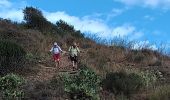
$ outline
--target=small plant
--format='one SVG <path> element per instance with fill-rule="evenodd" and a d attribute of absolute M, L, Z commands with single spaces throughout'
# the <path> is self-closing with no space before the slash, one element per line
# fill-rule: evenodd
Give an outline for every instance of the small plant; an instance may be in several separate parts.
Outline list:
<path fill-rule="evenodd" d="M 2 93 L 4 98 L 8 100 L 10 99 L 13 100 L 14 98 L 18 98 L 23 96 L 23 92 L 19 89 L 20 87 L 24 82 L 23 78 L 20 77 L 16 75 L 12 74 L 9 74 L 5 76 L 0 78 L 0 90 Z"/>
<path fill-rule="evenodd" d="M 73 76 L 67 75 L 69 74 L 64 75 L 63 80 L 64 80 L 65 90 L 66 92 L 70 93 L 71 97 L 72 98 L 78 100 L 76 99 L 87 100 L 99 100 L 99 94 L 98 96 L 99 87 L 100 79 L 91 69 L 87 68 L 82 68 L 80 72 L 79 71 L 78 75 Z"/>

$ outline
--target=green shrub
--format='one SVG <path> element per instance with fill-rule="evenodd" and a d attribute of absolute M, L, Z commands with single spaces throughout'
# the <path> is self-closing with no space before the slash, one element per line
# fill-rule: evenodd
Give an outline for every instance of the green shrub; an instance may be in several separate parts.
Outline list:
<path fill-rule="evenodd" d="M 13 74 L 9 74 L 5 76 L 0 78 L 0 90 L 4 98 L 8 100 L 10 99 L 13 100 L 12 98 L 15 98 L 23 96 L 23 92 L 19 89 L 20 87 L 24 82 L 24 80 L 20 77 L 16 75 Z"/>
<path fill-rule="evenodd" d="M 129 73 L 134 73 L 141 77 L 142 77 L 142 82 L 144 87 L 147 87 L 154 86 L 154 82 L 155 84 L 158 78 L 159 77 L 161 76 L 156 74 L 159 74 L 160 72 L 152 70 L 141 71 L 133 68 L 131 69 L 125 69 L 125 72 L 131 74 Z"/>
<path fill-rule="evenodd" d="M 72 75 L 74 76 L 68 75 L 69 74 L 64 75 L 63 80 L 64 80 L 65 90 L 66 92 L 70 93 L 71 98 L 75 99 L 88 100 L 99 100 L 99 96 L 98 93 L 99 89 L 100 79 L 92 70 L 85 67 L 80 70 L 80 72 L 76 75 Z"/>
<path fill-rule="evenodd" d="M 22 47 L 16 44 L 9 41 L 0 41 L 0 74 L 5 74 L 9 72 L 13 71 L 22 65 L 24 60 L 25 56 L 26 53 Z"/>
<path fill-rule="evenodd" d="M 138 75 L 133 73 L 129 74 L 128 74 L 124 72 L 117 72 L 115 73 L 109 73 L 106 75 L 106 79 L 104 79 L 102 83 L 103 83 L 104 88 L 105 88 L 110 91 L 116 94 L 122 94 L 122 93 L 126 95 L 130 95 L 129 94 L 134 92 L 138 90 L 143 86 L 142 81 L 142 77 L 141 77 Z"/>
<path fill-rule="evenodd" d="M 141 78 L 142 76 L 143 84 L 145 87 L 153 86 L 153 84 L 157 81 L 157 77 L 153 71 L 146 70 L 148 71 L 142 71 L 135 74 L 138 74 Z"/>

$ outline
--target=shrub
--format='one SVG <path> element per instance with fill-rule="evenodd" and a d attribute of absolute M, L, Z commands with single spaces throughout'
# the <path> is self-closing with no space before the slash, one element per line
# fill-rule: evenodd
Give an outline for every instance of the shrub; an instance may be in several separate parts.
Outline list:
<path fill-rule="evenodd" d="M 141 71 L 131 68 L 133 69 L 126 69 L 124 70 L 128 73 L 134 73 L 141 77 L 142 79 L 143 86 L 146 87 L 153 86 L 154 84 L 157 80 L 160 75 L 155 75 L 159 73 L 159 72 L 152 71 L 152 70 Z"/>
<path fill-rule="evenodd" d="M 97 100 L 99 99 L 99 95 L 98 94 L 99 88 L 100 78 L 90 69 L 86 68 L 82 68 L 78 74 L 74 76 L 68 75 L 69 74 L 64 75 L 64 79 L 63 77 L 65 87 L 65 91 L 69 93 L 71 97 L 71 98 L 75 99 L 88 100 Z"/>
<path fill-rule="evenodd" d="M 151 86 L 157 81 L 157 77 L 153 71 L 146 70 L 148 71 L 142 71 L 138 73 L 137 74 L 142 77 L 143 83 L 144 86 L 147 87 Z"/>
<path fill-rule="evenodd" d="M 142 81 L 142 77 L 141 77 L 138 75 L 133 73 L 129 74 L 128 74 L 124 72 L 118 72 L 114 73 L 109 73 L 106 75 L 106 79 L 104 79 L 102 83 L 103 83 L 104 88 L 105 88 L 110 91 L 115 93 L 116 94 L 122 94 L 122 93 L 126 95 L 130 95 L 129 94 L 134 92 L 138 90 L 143 86 Z"/>
<path fill-rule="evenodd" d="M 25 56 L 26 53 L 22 47 L 16 44 L 9 41 L 0 41 L 0 74 L 5 74 L 9 72 L 13 71 L 22 65 L 24 60 Z"/>
<path fill-rule="evenodd" d="M 19 89 L 20 87 L 24 82 L 23 78 L 20 77 L 16 75 L 12 74 L 9 74 L 5 76 L 0 78 L 0 90 L 2 93 L 4 98 L 8 100 L 14 98 L 20 97 L 23 96 L 23 92 Z"/>

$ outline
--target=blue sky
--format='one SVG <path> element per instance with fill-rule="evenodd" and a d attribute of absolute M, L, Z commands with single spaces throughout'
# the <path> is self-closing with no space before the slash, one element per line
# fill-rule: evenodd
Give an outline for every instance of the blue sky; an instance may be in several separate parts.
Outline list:
<path fill-rule="evenodd" d="M 12 19 L 12 20 L 21 22 L 23 19 L 23 15 L 22 10 L 27 6 L 32 6 L 37 8 L 41 10 L 46 18 L 53 23 L 54 23 L 60 19 L 64 20 L 70 24 L 74 25 L 75 29 L 80 30 L 84 33 L 88 33 L 97 35 L 105 39 L 109 39 L 115 36 L 127 37 L 131 40 L 139 41 L 140 44 L 152 44 L 152 48 L 157 48 L 156 43 L 158 44 L 162 42 L 165 43 L 170 43 L 169 35 L 170 29 L 170 0 L 0 0 L 0 17 Z"/>

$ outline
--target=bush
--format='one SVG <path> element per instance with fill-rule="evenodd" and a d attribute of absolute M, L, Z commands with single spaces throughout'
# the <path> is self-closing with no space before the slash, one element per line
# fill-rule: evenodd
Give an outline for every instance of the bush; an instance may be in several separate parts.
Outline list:
<path fill-rule="evenodd" d="M 63 80 L 64 80 L 65 90 L 67 92 L 70 94 L 71 98 L 75 99 L 88 100 L 99 100 L 99 96 L 98 94 L 99 88 L 100 78 L 91 70 L 87 68 L 82 68 L 78 74 L 74 76 L 68 75 L 69 74 L 64 75 Z"/>
<path fill-rule="evenodd" d="M 22 47 L 16 44 L 9 41 L 0 41 L 0 74 L 5 74 L 9 72 L 13 71 L 22 65 L 24 60 L 25 56 L 26 53 Z"/>
<path fill-rule="evenodd" d="M 20 77 L 16 75 L 12 74 L 9 74 L 5 76 L 0 78 L 0 90 L 2 93 L 4 98 L 8 100 L 14 98 L 20 97 L 23 96 L 23 92 L 19 89 L 20 87 L 24 82 L 24 80 Z"/>
<path fill-rule="evenodd" d="M 145 86 L 146 87 L 153 86 L 153 84 L 157 81 L 157 77 L 153 71 L 147 71 L 149 70 L 146 71 L 142 71 L 138 73 L 137 74 L 142 77 L 144 87 Z"/>
<path fill-rule="evenodd" d="M 117 72 L 115 73 L 109 73 L 106 75 L 106 79 L 104 79 L 102 83 L 103 83 L 104 88 L 105 88 L 110 91 L 116 94 L 122 94 L 122 93 L 126 95 L 130 95 L 129 94 L 134 92 L 140 89 L 143 85 L 142 81 L 142 77 L 141 77 L 138 75 L 133 73 L 129 74 L 128 74 L 124 72 Z"/>
<path fill-rule="evenodd" d="M 142 80 L 143 86 L 149 88 L 147 87 L 154 86 L 154 82 L 155 84 L 158 78 L 159 77 L 161 76 L 159 75 L 155 75 L 161 73 L 157 71 L 156 73 L 154 70 L 150 70 L 142 71 L 138 70 L 131 68 L 133 69 L 125 69 L 126 73 L 132 73 L 136 74 L 142 78 Z"/>

